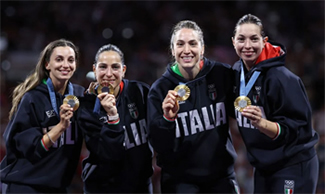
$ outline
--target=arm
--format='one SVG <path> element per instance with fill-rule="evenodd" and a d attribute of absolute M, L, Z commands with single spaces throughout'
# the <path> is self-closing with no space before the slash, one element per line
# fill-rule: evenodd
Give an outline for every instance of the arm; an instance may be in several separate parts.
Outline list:
<path fill-rule="evenodd" d="M 59 139 L 61 135 L 70 125 L 70 120 L 72 117 L 74 113 L 72 108 L 68 104 L 64 104 L 60 106 L 60 122 L 51 129 L 50 131 L 43 135 L 42 139 L 41 140 L 44 145 L 45 148 L 49 148 Z"/>
<path fill-rule="evenodd" d="M 260 132 L 264 133 L 264 134 L 273 139 L 276 139 L 278 136 L 280 132 L 280 128 L 278 123 L 270 121 L 264 118 L 262 118 L 262 114 L 260 108 L 256 106 L 248 106 L 243 110 L 242 115 L 249 119 L 250 120 L 252 125 L 260 130 Z"/>
<path fill-rule="evenodd" d="M 252 121 L 260 130 L 262 132 L 275 139 L 279 139 L 279 137 L 284 137 L 288 143 L 289 142 L 298 141 L 298 137 L 307 141 L 312 137 L 311 122 L 311 109 L 303 84 L 299 78 L 285 71 L 285 74 L 265 81 L 267 82 L 265 86 L 266 94 L 265 106 L 263 105 L 264 109 L 268 112 L 266 114 L 268 118 L 266 119 L 261 118 L 260 110 L 255 110 L 255 112 L 249 117 Z"/>
<path fill-rule="evenodd" d="M 78 112 L 78 127 L 82 130 L 87 148 L 96 158 L 103 160 L 118 160 L 124 156 L 125 149 L 123 144 L 125 137 L 123 126 L 118 120 L 114 121 L 108 121 L 107 113 L 106 115 L 102 115 L 98 117 L 97 115 L 93 114 L 94 102 L 95 102 L 91 95 L 87 95 L 81 99 L 81 108 Z M 110 112 L 111 115 L 116 114 L 118 110 L 114 109 L 116 112 Z"/>
<path fill-rule="evenodd" d="M 147 110 L 148 118 L 148 122 L 149 140 L 151 144 L 158 153 L 172 152 L 174 147 L 176 125 L 175 118 L 177 114 L 179 108 L 177 103 L 172 99 L 175 97 L 173 93 L 169 93 L 166 97 L 159 94 L 157 92 L 153 87 L 149 92 L 148 99 L 148 105 Z M 163 117 L 165 113 L 165 118 Z"/>
<path fill-rule="evenodd" d="M 53 144 L 49 138 L 50 137 L 54 143 L 58 138 L 70 124 L 70 119 L 73 114 L 72 110 L 68 106 L 60 111 L 61 117 L 61 122 L 54 126 L 49 135 L 45 134 L 44 135 L 42 124 L 39 122 L 44 122 L 44 127 L 48 127 L 47 125 L 50 121 L 45 119 L 50 119 L 44 115 L 44 109 L 39 107 L 44 105 L 40 102 L 35 104 L 35 96 L 29 93 L 27 93 L 22 99 L 14 116 L 10 122 L 6 130 L 5 135 L 6 143 L 9 148 L 15 153 L 16 157 L 24 157 L 32 163 L 34 163 L 46 156 L 49 149 Z M 49 118 L 54 119 L 56 118 Z"/>

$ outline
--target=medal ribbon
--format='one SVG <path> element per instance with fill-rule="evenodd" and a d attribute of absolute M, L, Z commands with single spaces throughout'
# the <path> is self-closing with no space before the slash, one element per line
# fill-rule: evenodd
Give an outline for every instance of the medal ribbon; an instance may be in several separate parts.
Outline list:
<path fill-rule="evenodd" d="M 56 98 L 55 93 L 54 87 L 52 82 L 50 78 L 48 78 L 46 82 L 50 97 L 50 100 L 53 108 L 57 116 L 58 118 L 59 116 L 57 106 Z M 64 95 L 66 96 L 68 95 L 72 95 L 74 94 L 73 91 L 73 86 L 71 82 L 69 82 L 68 85 L 68 94 Z"/>
<path fill-rule="evenodd" d="M 93 114 L 94 113 L 98 115 L 99 115 L 100 111 L 101 104 L 98 98 L 96 98 L 95 105 L 93 110 Z"/>
<path fill-rule="evenodd" d="M 98 116 L 100 112 L 100 110 L 101 104 L 98 98 L 96 98 L 95 105 L 93 111 L 93 113 L 97 114 Z M 96 91 L 99 85 L 95 87 L 94 90 L 95 91 Z"/>
<path fill-rule="evenodd" d="M 249 81 L 245 87 L 245 80 L 244 73 L 243 64 L 241 61 L 241 69 L 240 86 L 240 96 L 247 96 L 252 87 L 259 76 L 261 72 L 255 71 Z"/>

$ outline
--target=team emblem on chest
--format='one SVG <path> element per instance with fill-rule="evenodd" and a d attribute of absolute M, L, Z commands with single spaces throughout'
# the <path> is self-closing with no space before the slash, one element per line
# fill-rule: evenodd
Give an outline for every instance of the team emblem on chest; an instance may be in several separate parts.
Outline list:
<path fill-rule="evenodd" d="M 285 189 L 284 193 L 287 194 L 293 194 L 294 192 L 294 183 L 295 185 L 294 180 L 285 180 L 284 185 L 284 191 Z"/>
<path fill-rule="evenodd" d="M 139 112 L 135 103 L 130 103 L 129 105 L 128 103 L 129 113 L 130 111 L 130 116 L 135 119 L 137 119 L 139 115 Z"/>
<path fill-rule="evenodd" d="M 217 96 L 217 92 L 214 84 L 209 84 L 208 87 L 209 98 L 212 100 L 215 100 Z"/>

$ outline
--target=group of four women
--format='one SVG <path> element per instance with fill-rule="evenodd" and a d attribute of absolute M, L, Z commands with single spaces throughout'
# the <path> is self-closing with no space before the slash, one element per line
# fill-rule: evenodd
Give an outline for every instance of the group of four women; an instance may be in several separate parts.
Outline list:
<path fill-rule="evenodd" d="M 150 87 L 142 82 L 125 79 L 126 67 L 122 51 L 117 47 L 110 44 L 102 46 L 96 54 L 93 70 L 97 81 L 91 84 L 87 90 L 69 81 L 76 69 L 79 58 L 77 48 L 69 41 L 61 39 L 50 43 L 43 51 L 34 72 L 22 83 L 16 87 L 13 93 L 13 104 L 10 114 L 10 121 L 4 134 L 7 154 L 1 164 L 2 192 L 7 193 L 65 193 L 76 171 L 83 140 L 90 154 L 83 162 L 84 193 L 152 193 L 151 177 L 153 173 L 152 162 L 153 152 L 157 153 L 157 165 L 161 168 L 160 187 L 162 193 L 239 193 L 234 167 L 236 155 L 229 129 L 229 122 L 237 121 L 238 127 L 246 146 L 248 159 L 255 168 L 254 193 L 278 193 L 282 192 L 309 193 L 315 192 L 318 175 L 318 160 L 314 146 L 318 140 L 318 136 L 311 126 L 311 110 L 302 81 L 284 66 L 286 51 L 284 46 L 269 42 L 265 35 L 260 19 L 250 13 L 239 19 L 234 31 L 232 42 L 236 52 L 241 59 L 232 66 L 204 58 L 204 39 L 202 30 L 195 22 L 187 20 L 181 21 L 174 26 L 170 42 L 170 48 L 174 61 L 168 65 L 165 73 Z"/>

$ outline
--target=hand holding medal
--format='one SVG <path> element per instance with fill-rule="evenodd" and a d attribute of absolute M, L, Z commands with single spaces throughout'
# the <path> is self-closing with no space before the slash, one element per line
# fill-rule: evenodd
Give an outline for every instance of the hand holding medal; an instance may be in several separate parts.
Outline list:
<path fill-rule="evenodd" d="M 165 98 L 162 103 L 163 113 L 164 118 L 170 121 L 174 121 L 176 118 L 177 114 L 179 110 L 179 105 L 178 101 L 184 101 L 188 99 L 190 95 L 190 91 L 189 87 L 184 84 L 179 84 L 181 85 L 176 86 L 174 90 L 169 90 Z"/>

